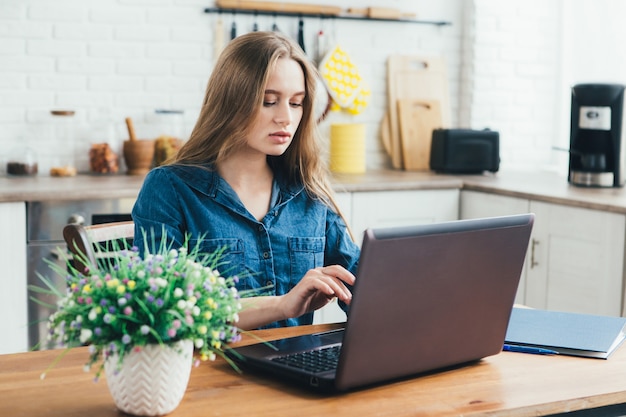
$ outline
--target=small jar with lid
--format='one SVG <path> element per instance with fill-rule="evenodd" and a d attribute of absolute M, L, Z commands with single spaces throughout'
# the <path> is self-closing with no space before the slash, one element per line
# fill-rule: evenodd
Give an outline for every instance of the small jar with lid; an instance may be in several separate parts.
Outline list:
<path fill-rule="evenodd" d="M 6 170 L 7 175 L 12 176 L 36 176 L 38 173 L 37 153 L 32 148 L 25 146 L 21 147 L 17 147 L 11 150 L 8 156 Z"/>
<path fill-rule="evenodd" d="M 90 146 L 88 153 L 89 161 L 89 172 L 98 175 L 107 175 L 119 173 L 119 146 L 115 136 L 114 127 L 112 123 L 110 112 L 108 109 L 99 109 L 96 113 L 92 113 L 90 121 L 90 127 L 88 135 L 89 136 Z"/>
<path fill-rule="evenodd" d="M 159 130 L 158 135 L 155 140 L 155 163 L 157 166 L 162 165 L 167 160 L 178 152 L 183 143 L 184 137 L 184 129 L 183 122 L 184 110 L 158 109 L 155 112 L 155 124 Z"/>
<path fill-rule="evenodd" d="M 76 175 L 75 158 L 75 123 L 74 116 L 75 112 L 72 110 L 53 110 L 50 112 L 52 117 L 51 122 L 51 138 L 57 150 L 55 161 L 50 171 L 50 176 L 71 176 Z"/>

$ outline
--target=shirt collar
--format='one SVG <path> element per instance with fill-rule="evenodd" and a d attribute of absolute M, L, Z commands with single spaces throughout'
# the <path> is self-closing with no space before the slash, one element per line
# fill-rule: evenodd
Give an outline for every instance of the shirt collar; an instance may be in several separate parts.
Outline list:
<path fill-rule="evenodd" d="M 184 181 L 190 187 L 202 193 L 215 198 L 220 190 L 224 188 L 221 184 L 221 177 L 217 172 L 212 165 L 207 164 L 203 166 L 169 165 L 168 167 L 176 175 Z M 298 194 L 304 191 L 304 186 L 301 184 L 289 184 L 283 173 L 277 172 L 275 174 L 272 193 L 272 205 L 283 203 L 290 200 Z"/>

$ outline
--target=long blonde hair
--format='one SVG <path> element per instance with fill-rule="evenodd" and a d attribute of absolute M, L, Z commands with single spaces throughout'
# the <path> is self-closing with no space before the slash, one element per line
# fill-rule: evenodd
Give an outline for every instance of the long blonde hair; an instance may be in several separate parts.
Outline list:
<path fill-rule="evenodd" d="M 188 140 L 169 163 L 177 164 L 210 166 L 225 159 L 231 154 L 245 145 L 248 132 L 263 103 L 266 83 L 278 59 L 285 58 L 295 60 L 303 70 L 305 81 L 305 95 L 303 103 L 303 115 L 289 148 L 281 156 L 268 156 L 268 162 L 275 172 L 279 172 L 292 184 L 302 184 L 309 195 L 324 202 L 345 219 L 336 203 L 326 164 L 322 157 L 321 141 L 314 110 L 318 73 L 315 67 L 296 43 L 282 33 L 261 31 L 244 34 L 230 41 L 219 57 L 209 79 L 203 104 L 197 122 Z"/>

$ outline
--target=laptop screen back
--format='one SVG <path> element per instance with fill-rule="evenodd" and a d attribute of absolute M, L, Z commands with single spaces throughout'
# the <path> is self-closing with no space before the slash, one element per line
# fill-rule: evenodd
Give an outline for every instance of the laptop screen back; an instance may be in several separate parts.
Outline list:
<path fill-rule="evenodd" d="M 341 390 L 474 361 L 501 351 L 510 315 L 522 270 L 534 218 L 533 214 L 460 221 L 403 228 L 369 229 L 365 232 L 354 294 L 335 381 L 336 387 Z"/>

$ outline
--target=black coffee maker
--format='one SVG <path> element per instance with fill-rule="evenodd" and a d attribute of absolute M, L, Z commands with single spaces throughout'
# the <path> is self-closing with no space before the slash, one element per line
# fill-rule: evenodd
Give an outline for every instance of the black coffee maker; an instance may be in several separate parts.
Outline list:
<path fill-rule="evenodd" d="M 617 84 L 579 84 L 572 87 L 571 112 L 571 131 L 568 182 L 574 185 L 593 187 L 621 187 L 624 183 L 624 170 L 625 154 L 622 145 L 622 139 L 625 85 Z"/>

